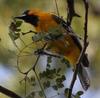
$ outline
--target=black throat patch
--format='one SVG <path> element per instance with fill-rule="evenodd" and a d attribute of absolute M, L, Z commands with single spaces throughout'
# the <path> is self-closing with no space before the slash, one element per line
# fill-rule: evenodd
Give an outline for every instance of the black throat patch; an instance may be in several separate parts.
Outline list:
<path fill-rule="evenodd" d="M 23 20 L 26 22 L 31 24 L 35 26 L 36 28 L 38 25 L 38 23 L 39 19 L 37 15 L 28 15 L 26 16 L 25 16 Z"/>

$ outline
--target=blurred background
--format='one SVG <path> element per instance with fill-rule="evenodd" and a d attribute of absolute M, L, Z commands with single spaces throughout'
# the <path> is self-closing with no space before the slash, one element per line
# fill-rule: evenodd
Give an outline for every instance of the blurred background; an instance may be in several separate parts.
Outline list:
<path fill-rule="evenodd" d="M 8 34 L 9 32 L 9 26 L 12 20 L 12 17 L 20 15 L 22 12 L 28 9 L 33 8 L 38 8 L 45 11 L 50 12 L 57 14 L 56 7 L 54 0 L 0 0 L 0 85 L 1 85 L 8 88 L 17 93 L 20 94 L 24 92 L 24 89 L 22 85 L 21 86 L 19 82 L 22 78 L 24 76 L 20 74 L 16 68 L 16 54 L 17 50 L 13 43 Z M 90 0 L 89 17 L 88 33 L 89 39 L 89 46 L 87 50 L 90 62 L 90 66 L 89 70 L 91 81 L 91 86 L 89 90 L 82 95 L 82 98 L 100 98 L 100 0 Z M 74 30 L 79 36 L 83 36 L 84 12 L 84 6 L 82 0 L 75 0 L 75 8 L 77 13 L 81 16 L 83 17 L 79 18 L 75 18 L 74 17 L 72 26 Z M 67 7 L 66 0 L 57 0 L 59 12 L 62 17 L 66 20 L 67 13 L 66 10 Z M 31 29 L 29 28 L 33 28 L 29 25 L 25 24 L 23 27 L 23 31 L 27 31 Z M 8 98 L 8 97 L 0 93 L 0 98 Z M 19 46 L 22 46 L 20 42 L 21 41 L 16 42 L 21 45 Z M 76 84 L 75 88 L 77 89 L 78 84 Z M 31 41 L 29 40 L 31 39 L 27 39 L 27 42 Z M 29 61 L 31 62 L 26 62 L 29 63 L 34 61 Z M 23 62 L 26 60 L 24 58 L 24 60 Z M 41 62 L 43 62 L 42 59 Z M 24 67 L 27 68 L 29 67 Z M 70 77 L 70 72 L 69 75 Z M 23 65 L 25 64 L 21 64 Z M 34 57 L 33 58 L 34 60 Z"/>

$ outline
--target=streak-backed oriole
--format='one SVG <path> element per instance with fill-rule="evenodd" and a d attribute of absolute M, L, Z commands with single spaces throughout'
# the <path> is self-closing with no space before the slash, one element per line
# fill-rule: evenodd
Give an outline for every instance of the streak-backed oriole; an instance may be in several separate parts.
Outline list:
<path fill-rule="evenodd" d="M 67 32 L 64 36 L 63 38 L 59 38 L 54 40 L 49 40 L 47 45 L 51 47 L 50 51 L 53 52 L 63 55 L 72 65 L 76 65 L 78 59 L 80 55 L 82 48 L 82 47 L 79 40 L 76 36 L 72 36 L 74 35 L 75 35 L 75 34 L 70 26 L 68 26 L 66 22 L 64 20 L 53 14 L 41 11 L 42 10 L 30 9 L 32 10 L 28 10 L 24 12 L 22 16 L 19 16 L 15 18 L 21 19 L 30 24 L 34 26 L 36 30 L 36 31 L 41 33 L 43 32 L 48 33 L 49 30 L 55 28 L 57 28 L 60 24 L 61 26 L 59 28 L 60 32 L 64 33 Z M 88 56 L 84 55 L 83 60 L 82 60 L 78 74 L 78 76 L 82 85 L 82 88 L 83 86 L 84 90 L 87 90 L 90 84 L 90 83 L 87 72 L 85 68 L 89 66 L 89 62 L 87 57 Z M 73 34 L 70 34 L 71 33 Z M 75 69 L 75 66 L 74 67 Z"/>

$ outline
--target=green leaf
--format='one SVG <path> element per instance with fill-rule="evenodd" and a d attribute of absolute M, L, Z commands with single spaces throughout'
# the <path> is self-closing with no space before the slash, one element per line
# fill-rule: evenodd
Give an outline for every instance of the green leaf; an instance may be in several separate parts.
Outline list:
<path fill-rule="evenodd" d="M 62 82 L 63 82 L 62 79 L 63 78 L 57 78 L 56 80 L 56 84 L 58 88 L 63 88 L 64 86 Z"/>
<path fill-rule="evenodd" d="M 62 81 L 66 80 L 66 79 L 65 75 L 61 75 L 63 76 L 61 77 Z"/>
<path fill-rule="evenodd" d="M 76 94 L 80 96 L 83 95 L 84 92 L 82 91 L 78 91 Z"/>
<path fill-rule="evenodd" d="M 63 88 L 65 86 L 61 83 L 60 83 L 58 84 L 57 85 L 58 88 Z"/>
<path fill-rule="evenodd" d="M 40 73 L 39 74 L 40 79 L 46 77 L 46 71 L 44 71 Z"/>
<path fill-rule="evenodd" d="M 47 63 L 52 63 L 52 58 L 53 57 L 49 56 L 47 58 Z"/>
<path fill-rule="evenodd" d="M 75 98 L 80 98 L 81 95 L 83 95 L 83 91 L 78 91 L 75 96 Z"/>
<path fill-rule="evenodd" d="M 61 70 L 61 68 L 58 68 L 57 71 L 58 74 Z"/>
<path fill-rule="evenodd" d="M 50 87 L 50 81 L 47 81 L 43 83 L 44 88 L 46 88 Z"/>
<path fill-rule="evenodd" d="M 64 91 L 65 94 L 68 94 L 69 92 L 69 88 L 66 88 Z"/>
<path fill-rule="evenodd" d="M 16 21 L 16 27 L 20 27 L 22 25 L 22 21 Z"/>
<path fill-rule="evenodd" d="M 61 83 L 65 80 L 66 80 L 66 78 L 63 74 L 61 77 L 56 79 L 56 82 Z"/>

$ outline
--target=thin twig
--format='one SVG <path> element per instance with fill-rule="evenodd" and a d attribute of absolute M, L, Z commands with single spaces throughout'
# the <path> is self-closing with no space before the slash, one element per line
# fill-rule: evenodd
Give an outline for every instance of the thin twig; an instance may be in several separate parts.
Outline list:
<path fill-rule="evenodd" d="M 60 16 L 58 7 L 57 0 L 55 0 L 55 3 L 58 16 Z"/>
<path fill-rule="evenodd" d="M 34 72 L 38 81 L 43 94 L 45 98 L 46 98 L 46 93 L 45 95 L 44 89 L 41 84 L 40 80 L 35 70 L 34 71 Z"/>
<path fill-rule="evenodd" d="M 44 55 L 53 57 L 57 58 L 61 58 L 61 56 L 56 54 L 49 53 L 45 51 L 41 50 L 38 50 L 34 53 L 37 55 Z"/>
<path fill-rule="evenodd" d="M 34 69 L 32 70 L 35 71 L 36 66 L 40 58 L 40 56 L 39 54 L 35 62 L 35 63 L 30 70 Z"/>
<path fill-rule="evenodd" d="M 27 93 L 27 75 L 25 78 L 25 97 Z"/>
<path fill-rule="evenodd" d="M 0 86 L 0 92 L 10 97 L 11 98 L 22 98 L 22 97 L 18 95 L 14 92 L 10 90 L 9 90 L 6 88 L 2 86 Z"/>
<path fill-rule="evenodd" d="M 20 49 L 17 45 L 15 41 L 12 41 L 15 46 L 20 53 Z"/>
<path fill-rule="evenodd" d="M 88 0 L 83 0 L 85 7 L 85 19 L 84 28 L 85 36 L 83 37 L 85 37 L 89 36 L 87 35 L 88 29 L 87 30 L 88 26 L 88 9 L 89 7 Z M 85 41 L 84 43 L 86 43 Z M 86 38 L 84 38 L 84 39 L 85 39 Z"/>
<path fill-rule="evenodd" d="M 86 51 L 88 44 L 89 44 L 87 40 L 88 37 L 87 32 L 88 18 L 88 4 L 87 0 L 82 0 L 84 1 L 85 9 L 85 17 L 84 30 L 84 39 L 83 48 L 77 62 L 75 71 L 72 79 L 70 87 L 69 92 L 68 98 L 71 98 L 73 88 L 76 80 L 77 76 L 79 70 L 80 64 Z"/>
<path fill-rule="evenodd" d="M 33 68 L 32 68 L 35 74 L 38 81 L 43 94 L 45 98 L 46 98 L 46 96 L 44 90 L 42 86 L 39 78 L 35 70 L 37 64 L 40 58 L 40 55 L 38 55 L 37 59 L 34 65 L 33 64 Z M 43 51 L 45 47 L 46 47 L 47 43 L 46 42 L 42 48 Z"/>
<path fill-rule="evenodd" d="M 20 41 L 22 42 L 24 46 L 26 46 L 25 42 L 20 38 L 22 37 L 19 37 Z"/>
<path fill-rule="evenodd" d="M 33 44 L 33 42 L 27 45 L 21 50 L 20 51 L 17 57 L 17 65 L 18 71 L 22 74 L 26 74 L 31 70 L 29 69 L 28 71 L 24 72 L 22 72 L 19 66 L 19 59 L 20 55 L 24 49 Z"/>
<path fill-rule="evenodd" d="M 27 32 L 21 32 L 23 36 L 24 35 L 31 33 L 36 34 L 37 34 L 37 32 L 31 30 Z"/>

